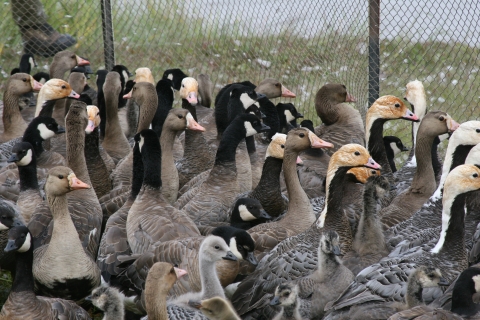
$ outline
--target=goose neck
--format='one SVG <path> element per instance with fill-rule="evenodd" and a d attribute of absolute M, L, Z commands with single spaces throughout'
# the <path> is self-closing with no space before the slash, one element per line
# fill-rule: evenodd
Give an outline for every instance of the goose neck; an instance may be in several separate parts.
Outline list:
<path fill-rule="evenodd" d="M 104 91 L 105 109 L 106 122 L 105 125 L 105 130 L 104 134 L 106 139 L 112 139 L 121 138 L 123 134 L 122 130 L 120 126 L 118 115 L 118 111 L 119 97 L 117 93 L 111 90 L 106 90 L 108 91 Z"/>
<path fill-rule="evenodd" d="M 142 159 L 142 155 L 136 146 L 134 149 L 133 154 L 133 158 L 132 181 L 132 185 L 131 189 L 130 198 L 133 200 L 135 200 L 139 193 L 141 189 L 143 181 L 144 175 L 144 167 Z"/>
<path fill-rule="evenodd" d="M 415 155 L 417 163 L 417 168 L 411 184 L 411 190 L 416 193 L 422 193 L 430 196 L 435 190 L 436 185 L 434 172 L 432 164 L 432 156 L 431 151 L 433 143 L 434 137 L 430 136 L 421 136 L 419 135 L 417 139 L 417 145 L 415 151 Z"/>
<path fill-rule="evenodd" d="M 136 133 L 138 133 L 145 129 L 148 129 L 150 126 L 156 111 L 158 104 L 158 98 L 155 92 L 151 93 L 149 92 L 148 94 L 144 95 L 143 100 L 139 108 L 140 110 L 139 120 Z"/>
<path fill-rule="evenodd" d="M 21 253 L 16 251 L 16 262 L 15 277 L 12 285 L 11 292 L 34 292 L 34 280 L 32 268 L 33 262 L 33 244 L 27 252 Z"/>
<path fill-rule="evenodd" d="M 202 295 L 201 299 L 207 299 L 211 298 L 215 296 L 219 296 L 225 299 L 225 295 L 219 279 L 216 270 L 215 263 L 209 260 L 204 257 L 200 257 L 199 264 L 200 275 L 201 281 Z"/>
<path fill-rule="evenodd" d="M 145 289 L 145 294 L 146 310 L 148 315 L 148 319 L 155 320 L 169 320 L 167 309 L 167 303 L 166 299 L 168 291 L 163 288 L 163 285 L 160 286 L 151 284 L 148 282 L 146 282 Z"/>
<path fill-rule="evenodd" d="M 49 100 L 43 99 L 45 100 L 39 100 L 41 99 L 40 95 L 37 99 L 37 107 L 36 111 L 35 116 L 39 116 L 39 115 L 48 117 L 52 117 L 53 115 L 53 111 L 57 100 Z"/>
<path fill-rule="evenodd" d="M 422 294 L 423 292 L 423 288 L 417 275 L 415 273 L 409 280 L 407 286 L 407 290 L 406 303 L 408 308 L 412 308 L 416 306 L 421 305 L 423 302 Z"/>
<path fill-rule="evenodd" d="M 188 110 L 196 122 L 198 122 L 197 115 L 196 107 L 191 105 L 186 99 L 182 99 L 182 108 Z"/>
<path fill-rule="evenodd" d="M 20 181 L 20 191 L 31 190 L 38 190 L 38 182 L 35 156 L 32 156 L 32 159 L 30 163 L 26 166 L 18 166 L 19 177 Z"/>
<path fill-rule="evenodd" d="M 49 76 L 50 74 L 50 79 L 54 79 L 53 78 L 65 80 L 64 78 L 65 74 L 69 69 L 70 68 L 66 68 L 59 63 L 55 61 L 50 65 Z"/>
<path fill-rule="evenodd" d="M 26 129 L 26 124 L 22 116 L 18 107 L 19 96 L 7 90 L 4 94 L 3 103 L 4 101 L 3 118 L 4 132 L 8 132 L 13 129 L 17 129 L 20 127 L 25 127 Z"/>
<path fill-rule="evenodd" d="M 374 160 L 382 166 L 383 174 L 391 173 L 391 169 L 388 160 L 383 140 L 383 131 L 384 123 L 388 120 L 384 119 L 378 118 L 373 119 L 367 118 L 366 127 L 366 136 L 367 148 L 370 154 Z"/>
<path fill-rule="evenodd" d="M 286 319 L 297 319 L 296 315 L 298 307 L 299 307 L 298 302 L 298 296 L 293 303 L 291 305 L 283 307 L 283 313 Z"/>
<path fill-rule="evenodd" d="M 224 132 L 221 139 L 216 155 L 215 161 L 215 165 L 226 163 L 235 163 L 235 158 L 236 150 L 241 141 L 245 138 L 244 130 L 243 126 L 243 122 L 239 119 L 239 121 L 233 121 L 227 128 Z"/>
<path fill-rule="evenodd" d="M 73 107 L 66 118 L 66 158 L 67 164 L 81 181 L 91 185 L 91 181 L 89 176 L 85 158 L 85 126 L 82 121 L 76 117 L 78 111 L 76 112 L 72 112 Z"/>
<path fill-rule="evenodd" d="M 345 180 L 346 174 L 350 167 L 340 167 L 335 169 L 334 173 L 327 174 L 326 183 L 326 199 L 324 207 L 316 223 L 319 228 L 322 228 L 331 225 L 331 224 L 336 225 L 338 220 L 342 219 L 343 213 L 341 209 L 342 201 L 344 194 L 343 190 L 345 186 Z"/>
<path fill-rule="evenodd" d="M 161 176 L 161 161 L 159 161 L 161 158 L 161 152 L 159 147 L 149 146 L 149 148 L 144 148 L 144 151 L 142 153 L 142 158 L 144 170 L 143 184 L 145 188 L 156 190 L 160 189 L 162 185 Z"/>
<path fill-rule="evenodd" d="M 338 111 L 336 107 L 336 104 L 332 103 L 326 96 L 320 96 L 320 101 L 321 108 L 316 109 L 321 112 L 319 112 L 319 116 L 324 124 L 326 125 L 330 125 L 335 123 L 338 121 L 339 117 Z"/>
<path fill-rule="evenodd" d="M 274 157 L 267 156 L 263 165 L 262 174 L 259 182 L 253 192 L 262 192 L 265 190 L 273 190 L 278 191 L 279 195 L 281 193 L 280 180 L 280 176 L 283 164 L 283 159 L 279 159 Z"/>
<path fill-rule="evenodd" d="M 319 255 L 317 265 L 316 273 L 315 275 L 318 281 L 326 281 L 328 277 L 334 273 L 339 267 L 341 263 L 340 262 L 337 256 L 332 253 L 326 254 L 323 250 L 319 250 Z"/>

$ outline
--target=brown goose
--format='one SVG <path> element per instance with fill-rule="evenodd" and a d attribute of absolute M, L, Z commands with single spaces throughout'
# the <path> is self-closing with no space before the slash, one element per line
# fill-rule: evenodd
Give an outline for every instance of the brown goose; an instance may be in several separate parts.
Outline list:
<path fill-rule="evenodd" d="M 23 226 L 16 226 L 9 230 L 9 241 L 5 250 L 7 252 L 15 252 L 16 256 L 16 275 L 13 283 L 12 288 L 7 300 L 0 311 L 0 318 L 12 320 L 33 319 L 90 319 L 88 313 L 73 301 L 56 298 L 51 298 L 36 296 L 34 289 L 34 279 L 32 269 L 32 265 L 34 261 L 34 252 L 33 245 L 31 241 L 32 237 L 27 227 Z M 77 188 L 81 185 L 77 184 L 70 187 Z"/>
<path fill-rule="evenodd" d="M 47 199 L 54 221 L 52 236 L 50 242 L 34 250 L 34 257 L 33 274 L 40 292 L 49 296 L 59 295 L 74 300 L 79 300 L 87 296 L 100 282 L 100 272 L 93 260 L 85 251 L 72 220 L 68 209 L 66 194 L 73 190 L 91 188 L 78 179 L 69 167 L 56 167 L 50 170 L 45 187 Z"/>
<path fill-rule="evenodd" d="M 415 152 L 415 156 L 417 160 L 417 169 L 410 188 L 395 198 L 388 207 L 382 209 L 380 213 L 383 226 L 386 229 L 394 225 L 407 219 L 422 207 L 422 206 L 434 192 L 436 188 L 436 183 L 431 159 L 431 150 L 434 139 L 439 135 L 449 132 L 453 132 L 459 125 L 447 113 L 439 111 L 433 111 L 426 114 L 421 123 L 418 131 Z"/>
<path fill-rule="evenodd" d="M 128 129 L 127 136 L 130 139 L 137 133 L 144 129 L 138 129 L 140 114 L 141 112 L 140 103 L 135 99 L 128 101 L 126 107 L 126 113 Z M 140 83 L 144 82 L 149 83 L 155 86 L 155 82 L 152 74 L 150 68 L 143 67 L 136 69 L 134 83 Z M 124 99 L 129 99 L 132 92 L 131 91 L 124 95 Z M 158 98 L 157 101 L 158 104 Z"/>
<path fill-rule="evenodd" d="M 364 141 L 365 132 L 362 118 L 358 111 L 344 102 L 355 102 L 356 100 L 352 95 L 348 94 L 345 86 L 341 84 L 327 84 L 320 88 L 315 97 L 315 106 L 317 114 L 323 123 L 315 128 L 315 134 L 326 141 L 331 141 L 335 146 L 331 149 L 326 151 L 330 156 L 342 146 L 351 143 L 356 143 L 365 146 L 365 139 Z"/>
<path fill-rule="evenodd" d="M 24 73 L 18 73 L 11 76 L 7 82 L 4 94 L 3 101 L 4 102 L 2 119 L 3 123 L 3 132 L 0 136 L 0 143 L 2 143 L 21 136 L 27 127 L 27 124 L 23 118 L 18 107 L 18 103 L 20 96 L 26 93 L 40 90 L 42 86 L 39 82 L 35 81 L 32 76 Z"/>
<path fill-rule="evenodd" d="M 144 170 L 143 186 L 131 207 L 128 214 L 126 226 L 128 241 L 131 249 L 134 254 L 141 254 L 149 250 L 153 243 L 200 235 L 196 226 L 187 214 L 175 208 L 166 200 L 162 194 L 161 166 L 158 160 L 161 156 L 160 145 L 157 136 L 153 130 L 145 129 L 135 136 L 135 142 L 139 144 L 139 148 L 142 155 Z"/>

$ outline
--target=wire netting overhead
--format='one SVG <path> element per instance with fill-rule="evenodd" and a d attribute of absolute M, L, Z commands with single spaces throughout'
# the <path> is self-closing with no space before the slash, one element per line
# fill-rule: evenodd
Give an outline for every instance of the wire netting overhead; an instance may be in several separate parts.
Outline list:
<path fill-rule="evenodd" d="M 368 105 L 369 1 L 353 0 L 320 1 L 304 0 L 247 0 L 243 1 L 223 0 L 111 0 L 112 20 L 114 35 L 115 63 L 126 65 L 132 72 L 139 67 L 149 67 L 158 81 L 165 69 L 178 67 L 191 76 L 206 72 L 215 84 L 215 93 L 225 84 L 235 81 L 249 80 L 256 83 L 267 77 L 276 78 L 297 95 L 294 104 L 306 117 L 318 123 L 313 101 L 316 91 L 327 82 L 341 82 L 358 99 L 357 106 L 363 115 Z M 408 0 L 398 1 L 389 0 L 380 2 L 380 46 L 379 67 L 380 95 L 391 94 L 403 97 L 406 83 L 417 78 L 424 82 L 429 108 L 447 111 L 458 121 L 479 118 L 480 79 L 477 75 L 480 68 L 480 30 L 477 26 L 480 16 L 480 3 L 476 0 L 430 0 L 419 2 Z M 69 49 L 90 60 L 94 70 L 104 67 L 104 39 L 102 33 L 102 6 L 99 0 L 73 1 L 42 0 L 47 23 L 61 34 L 70 33 L 78 43 Z M 5 83 L 11 69 L 17 66 L 25 43 L 31 39 L 19 27 L 31 13 L 33 0 L 16 0 L 3 3 L 0 13 L 0 48 L 1 84 Z M 398 135 L 410 146 L 409 124 L 402 121 L 391 121 L 387 133 Z M 52 58 L 35 57 L 39 66 L 31 72 L 46 71 Z M 95 87 L 95 81 L 92 77 L 90 85 Z M 12 15 L 13 7 L 20 9 Z"/>

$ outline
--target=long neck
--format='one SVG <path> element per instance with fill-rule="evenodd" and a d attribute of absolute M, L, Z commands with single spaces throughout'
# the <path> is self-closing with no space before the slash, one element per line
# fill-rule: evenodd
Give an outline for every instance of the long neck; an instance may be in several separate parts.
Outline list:
<path fill-rule="evenodd" d="M 161 157 L 161 152 L 158 146 L 148 146 L 147 148 L 143 148 L 142 154 L 142 158 L 144 170 L 143 184 L 145 188 L 158 190 L 162 187 L 161 174 L 161 164 L 159 160 Z"/>
<path fill-rule="evenodd" d="M 158 104 L 158 100 L 157 96 L 154 91 L 151 95 L 150 93 L 144 95 L 143 100 L 140 106 L 139 120 L 136 133 L 138 133 L 145 129 L 148 129 L 150 126 L 156 110 Z"/>
<path fill-rule="evenodd" d="M 43 97 L 44 96 L 40 97 L 40 93 L 37 99 L 37 107 L 36 111 L 35 116 L 39 116 L 39 115 L 43 116 L 52 117 L 54 108 L 57 100 L 39 100 L 43 98 Z"/>
<path fill-rule="evenodd" d="M 67 198 L 66 195 L 56 196 L 49 196 L 47 192 L 47 199 L 53 218 L 54 223 L 54 227 L 52 233 L 52 237 L 50 243 L 64 243 L 67 237 L 71 238 L 68 240 L 74 242 L 74 246 L 71 246 L 70 250 L 75 249 L 82 248 L 76 229 L 71 218 L 71 216 L 68 210 Z M 63 248 L 65 246 L 59 246 Z"/>
<path fill-rule="evenodd" d="M 78 119 L 75 119 L 75 115 L 71 112 L 67 115 L 66 124 L 66 137 L 67 145 L 66 156 L 67 164 L 81 181 L 91 185 L 91 181 L 89 175 L 84 153 L 85 147 L 85 131 L 83 125 L 83 121 L 78 121 Z"/>
<path fill-rule="evenodd" d="M 162 153 L 162 172 L 165 170 L 173 171 L 177 171 L 174 160 L 173 154 L 173 150 L 175 139 L 177 132 L 172 130 L 166 126 L 164 126 L 160 137 L 160 142 Z"/>
<path fill-rule="evenodd" d="M 346 172 L 351 168 L 347 167 L 340 167 L 331 175 L 327 174 L 326 183 L 326 199 L 324 207 L 320 216 L 317 221 L 317 226 L 322 228 L 331 223 L 331 221 L 336 221 L 339 215 L 343 215 L 343 212 L 341 212 L 341 206 L 342 202 L 344 185 L 345 182 Z M 327 220 L 329 222 L 327 225 Z"/>
<path fill-rule="evenodd" d="M 49 75 L 50 73 L 50 79 L 54 79 L 53 78 L 65 80 L 64 77 L 65 74 L 69 69 L 65 67 L 58 63 L 52 63 L 50 66 Z"/>
<path fill-rule="evenodd" d="M 382 174 L 391 173 L 391 169 L 388 160 L 385 148 L 383 141 L 383 129 L 384 123 L 388 120 L 382 119 L 374 119 L 373 121 L 367 118 L 366 138 L 367 144 L 367 148 L 373 159 L 382 166 Z"/>
<path fill-rule="evenodd" d="M 118 103 L 119 97 L 114 90 L 108 90 L 104 92 L 106 118 L 105 131 L 105 136 L 111 139 L 120 138 L 124 135 L 122 130 L 120 126 L 118 115 Z"/>
<path fill-rule="evenodd" d="M 166 299 L 168 291 L 163 290 L 157 285 L 155 286 L 146 281 L 145 290 L 145 295 L 146 309 L 148 316 L 149 320 L 169 320 L 167 309 L 167 303 Z"/>
<path fill-rule="evenodd" d="M 200 276 L 201 280 L 202 296 L 201 295 L 202 300 L 211 298 L 215 296 L 219 296 L 225 299 L 225 295 L 216 271 L 215 262 L 208 261 L 207 259 L 200 259 L 199 264 Z"/>
<path fill-rule="evenodd" d="M 268 139 L 271 140 L 272 136 L 276 133 L 279 132 L 280 126 L 280 119 L 278 113 L 274 104 L 267 98 L 263 98 L 258 100 L 258 101 L 260 105 L 260 111 L 264 113 L 266 117 L 263 122 L 266 125 L 270 127 L 269 133 L 268 131 L 267 135 Z"/>
<path fill-rule="evenodd" d="M 282 169 L 283 163 L 283 159 L 280 159 L 270 156 L 265 159 L 265 161 L 263 165 L 262 174 L 259 182 L 253 192 L 253 193 L 260 194 L 266 191 L 278 193 L 281 198 L 280 174 Z"/>
<path fill-rule="evenodd" d="M 25 292 L 25 291 L 33 293 L 34 289 L 34 281 L 32 269 L 33 259 L 33 244 L 27 252 L 21 253 L 16 251 L 16 261 L 15 278 L 11 290 L 13 292 Z"/>
<path fill-rule="evenodd" d="M 358 225 L 358 229 L 355 237 L 356 241 L 362 243 L 366 243 L 367 238 L 370 242 L 374 242 L 378 244 L 384 244 L 385 242 L 384 237 L 378 216 L 377 215 L 377 203 L 375 197 L 375 185 L 366 185 L 363 198 L 364 202 L 364 209 L 359 221 Z"/>
<path fill-rule="evenodd" d="M 241 130 L 243 129 L 243 121 L 232 121 L 223 134 L 216 155 L 215 161 L 215 165 L 224 163 L 226 162 L 235 163 L 235 156 L 236 150 L 239 144 L 245 137 L 245 136 Z"/>
<path fill-rule="evenodd" d="M 341 263 L 338 257 L 332 253 L 327 253 L 323 252 L 320 248 L 319 253 L 317 265 L 317 268 L 315 272 L 316 280 L 319 281 L 325 281 L 340 267 Z"/>
<path fill-rule="evenodd" d="M 141 154 L 138 150 L 138 147 L 136 147 L 133 152 L 133 158 L 132 181 L 132 185 L 130 195 L 131 200 L 135 200 L 141 189 L 143 181 L 144 175 L 144 167 Z"/>
<path fill-rule="evenodd" d="M 38 182 L 36 166 L 36 160 L 34 155 L 32 155 L 32 159 L 30 163 L 26 166 L 18 166 L 18 169 L 20 181 L 20 191 L 24 191 L 29 189 L 38 190 Z"/>
<path fill-rule="evenodd" d="M 410 308 L 423 304 L 423 299 L 422 297 L 423 289 L 419 280 L 417 276 L 415 275 L 409 279 L 407 287 L 407 294 L 406 299 L 407 307 Z"/>
<path fill-rule="evenodd" d="M 3 118 L 4 132 L 9 132 L 10 130 L 17 129 L 18 131 L 18 127 L 26 128 L 26 124 L 22 116 L 18 107 L 19 96 L 9 90 L 5 90 L 3 102 L 4 100 Z"/>
<path fill-rule="evenodd" d="M 435 191 L 436 184 L 435 180 L 435 176 L 432 164 L 432 157 L 431 152 L 434 136 L 424 135 L 420 132 L 417 138 L 417 142 L 415 151 L 415 155 L 417 163 L 417 168 L 412 182 L 411 187 L 412 192 L 425 194 L 429 196 Z"/>
<path fill-rule="evenodd" d="M 92 182 L 95 181 L 98 185 L 93 185 L 94 189 L 97 188 L 104 188 L 109 189 L 109 173 L 107 168 L 100 154 L 99 143 L 99 127 L 96 127 L 91 133 L 86 135 L 85 140 L 85 145 L 84 154 L 89 175 L 94 175 L 97 177 L 93 177 Z"/>

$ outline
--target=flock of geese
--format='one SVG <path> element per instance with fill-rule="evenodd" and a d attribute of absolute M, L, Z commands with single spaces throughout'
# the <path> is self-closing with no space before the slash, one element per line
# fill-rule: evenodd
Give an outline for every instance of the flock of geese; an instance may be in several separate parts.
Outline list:
<path fill-rule="evenodd" d="M 210 319 L 217 320 L 258 319 L 480 319 L 480 198 L 480 121 L 471 120 L 460 124 L 444 111 L 428 111 L 424 87 L 418 79 L 406 84 L 405 100 L 389 95 L 378 98 L 368 110 L 365 124 L 352 103 L 356 101 L 343 84 L 326 84 L 317 91 L 314 106 L 322 124 L 316 127 L 299 113 L 292 103 L 272 103 L 272 98 L 296 98 L 280 81 L 268 78 L 256 85 L 249 81 L 227 84 L 212 100 L 213 84 L 206 74 L 190 77 L 178 69 L 168 69 L 157 83 L 149 68 L 137 68 L 134 76 L 124 65 L 96 72 L 96 90 L 86 82 L 92 72 L 89 61 L 67 50 L 55 54 L 48 73 L 31 74 L 35 57 L 25 54 L 5 85 L 0 143 L 0 248 L 0 268 L 10 272 L 14 280 L 9 295 L 0 312 L 0 319 L 91 319 L 94 305 L 104 313 L 103 319 Z M 383 136 L 384 123 L 391 120 L 412 121 L 412 146 L 406 165 L 396 169 L 394 157 L 408 150 L 396 136 Z M 449 139 L 445 159 L 438 158 L 437 147 L 444 139 Z M 182 107 L 172 108 L 179 97 Z"/>

